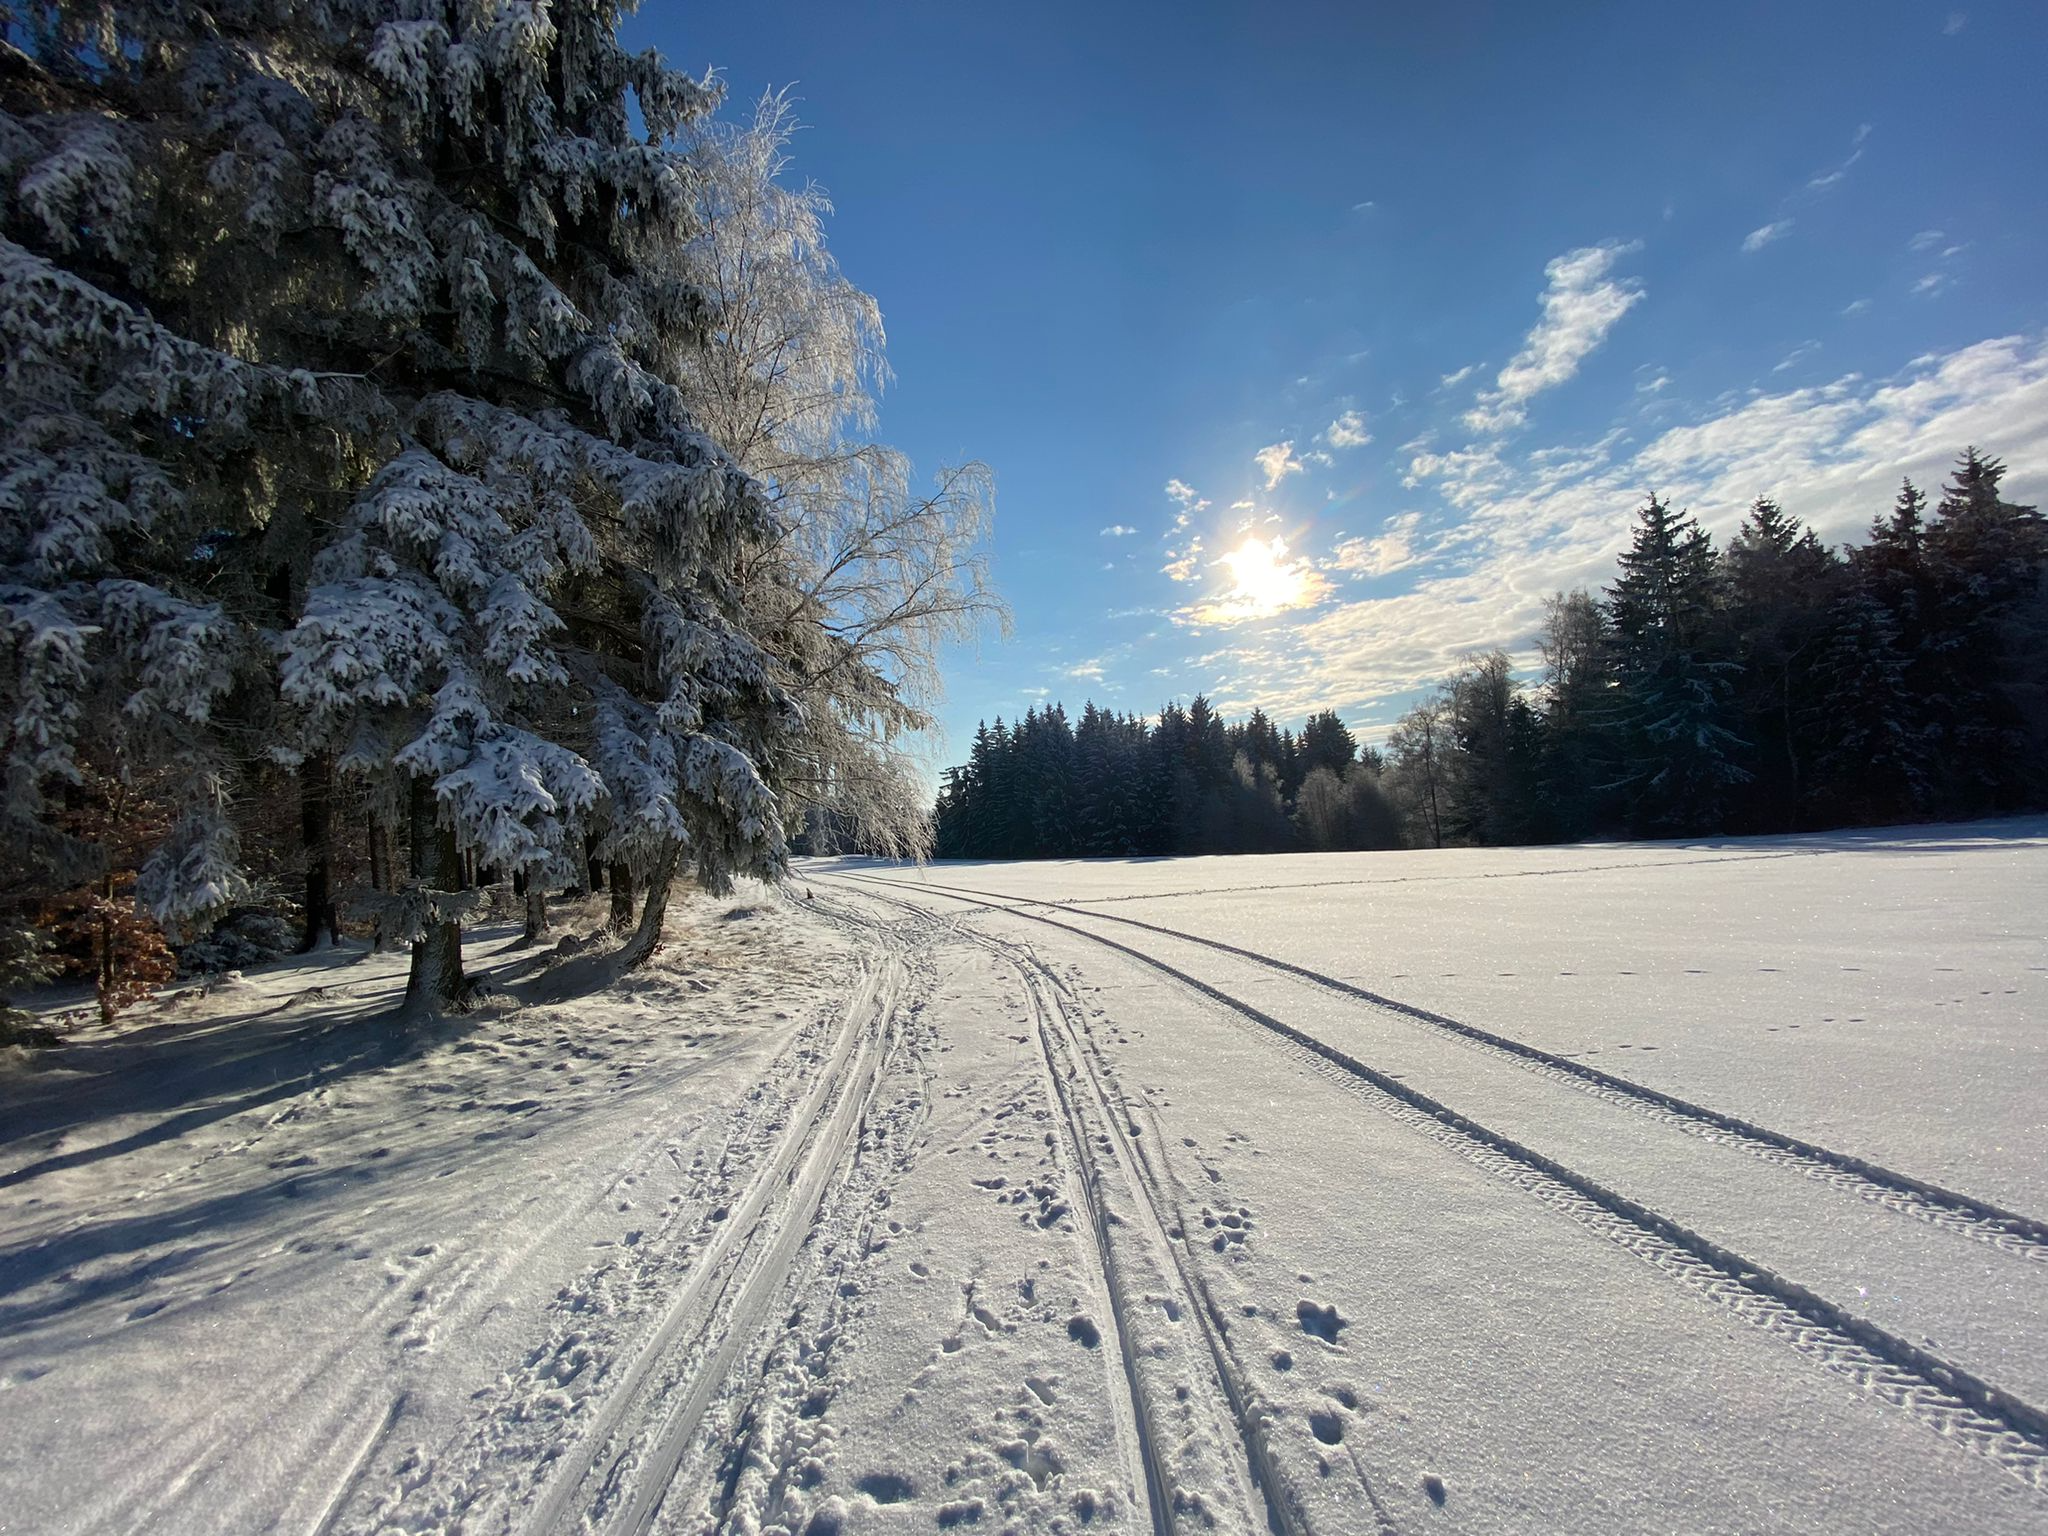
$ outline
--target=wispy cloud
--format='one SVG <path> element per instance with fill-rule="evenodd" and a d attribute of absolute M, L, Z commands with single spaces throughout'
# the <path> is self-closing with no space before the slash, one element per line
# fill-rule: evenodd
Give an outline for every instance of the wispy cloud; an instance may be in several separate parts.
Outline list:
<path fill-rule="evenodd" d="M 1458 369 L 1441 376 L 1438 388 L 1442 390 L 1452 389 L 1462 383 L 1476 371 L 1479 365 L 1475 364 L 1468 364 Z"/>
<path fill-rule="evenodd" d="M 1946 237 L 1945 232 L 1939 229 L 1930 228 L 1919 231 L 1907 243 L 1907 248 L 1914 252 L 1923 252 L 1941 244 Z"/>
<path fill-rule="evenodd" d="M 1420 563 L 1424 557 L 1418 548 L 1417 536 L 1422 514 L 1412 511 L 1400 514 L 1388 520 L 1376 538 L 1353 537 L 1340 540 L 1333 548 L 1327 566 L 1355 577 L 1368 578 L 1385 576 Z"/>
<path fill-rule="evenodd" d="M 1138 531 L 1135 527 L 1118 523 L 1103 527 L 1099 532 L 1099 536 L 1110 538 L 1119 538 L 1131 536 Z"/>
<path fill-rule="evenodd" d="M 1644 295 L 1639 281 L 1610 277 L 1616 260 L 1639 249 L 1639 242 L 1585 247 L 1556 258 L 1546 265 L 1547 286 L 1542 299 L 1542 315 L 1521 349 L 1499 373 L 1492 390 L 1484 392 L 1464 420 L 1474 431 L 1496 433 L 1524 424 L 1528 399 L 1568 381 L 1620 320 Z"/>
<path fill-rule="evenodd" d="M 1821 349 L 1821 343 L 1817 340 L 1809 339 L 1796 347 L 1771 369 L 1774 374 L 1789 371 Z"/>
<path fill-rule="evenodd" d="M 1372 441 L 1364 415 L 1355 409 L 1347 409 L 1338 415 L 1318 437 L 1331 448 L 1341 450 L 1364 446 Z"/>
<path fill-rule="evenodd" d="M 1265 485 L 1268 490 L 1275 488 L 1289 475 L 1301 473 L 1304 468 L 1302 461 L 1294 455 L 1294 441 L 1290 439 L 1261 448 L 1253 457 L 1265 477 Z"/>
<path fill-rule="evenodd" d="M 1783 238 L 1793 228 L 1794 220 L 1788 217 L 1768 223 L 1753 230 L 1742 240 L 1741 247 L 1743 252 L 1752 254 Z"/>
<path fill-rule="evenodd" d="M 1966 13 L 1959 11 L 1947 12 L 1942 30 L 1945 36 L 1953 36 L 1961 32 L 1967 24 L 1968 17 Z"/>
<path fill-rule="evenodd" d="M 1810 192 L 1824 192 L 1843 181 L 1851 169 L 1863 158 L 1864 151 L 1862 147 L 1872 131 L 1872 124 L 1862 123 L 1852 138 L 1850 153 L 1840 164 L 1828 170 L 1817 173 L 1806 182 L 1806 190 Z"/>

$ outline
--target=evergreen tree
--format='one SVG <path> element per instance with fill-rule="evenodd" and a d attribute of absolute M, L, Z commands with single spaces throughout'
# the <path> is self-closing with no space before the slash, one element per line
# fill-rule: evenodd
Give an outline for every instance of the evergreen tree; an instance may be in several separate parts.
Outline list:
<path fill-rule="evenodd" d="M 46 825 L 41 796 L 86 753 L 176 764 L 172 828 L 137 880 L 140 900 L 173 930 L 205 921 L 244 890 L 228 798 L 248 743 L 277 737 L 288 760 L 330 753 L 336 770 L 410 802 L 414 872 L 399 921 L 417 937 L 412 995 L 420 1002 L 458 998 L 467 867 L 581 881 L 587 827 L 602 821 L 613 855 L 648 881 L 639 953 L 650 947 L 680 857 L 707 886 L 782 866 L 782 813 L 773 782 L 799 719 L 773 659 L 820 617 L 739 581 L 783 527 L 755 484 L 695 424 L 679 360 L 702 340 L 710 306 L 672 259 L 692 238 L 691 175 L 677 136 L 715 103 L 714 91 L 617 41 L 621 9 L 599 0 L 512 9 L 370 3 L 212 13 L 119 1 L 19 12 L 5 87 L 0 252 L 9 527 L 27 535 L 6 551 L 12 692 L 39 724 L 11 748 L 10 815 Z M 136 700 L 125 716 L 82 708 L 107 690 Z"/>
<path fill-rule="evenodd" d="M 1540 821 L 1548 835 L 1566 839 L 1582 838 L 1607 825 L 1612 816 L 1619 770 L 1616 750 L 1613 650 L 1604 612 L 1583 590 L 1547 599 L 1545 628 L 1538 645 L 1544 664 L 1540 761 L 1536 771 Z"/>
<path fill-rule="evenodd" d="M 2019 809 L 2047 782 L 2024 744 L 2048 736 L 2048 698 L 2044 698 L 2040 656 L 2048 634 L 2048 527 L 2036 509 L 2005 501 L 2000 491 L 2006 467 L 1972 447 L 1960 458 L 1925 538 L 1925 554 L 1934 597 L 1921 639 L 1923 681 L 1940 740 L 1940 773 L 1951 813 L 1972 814 Z"/>
<path fill-rule="evenodd" d="M 1747 824 L 1761 831 L 1795 826 L 1807 796 L 1806 772 L 1815 744 L 1808 726 L 1814 718 L 1816 653 L 1828 625 L 1832 601 L 1844 575 L 1844 566 L 1812 533 L 1770 499 L 1758 499 L 1731 541 L 1725 561 L 1729 615 L 1739 672 L 1731 695 L 1735 714 L 1754 750 L 1749 759 L 1755 774 L 1742 797 Z"/>
<path fill-rule="evenodd" d="M 1632 817 L 1647 832 L 1688 833 L 1722 827 L 1734 788 L 1750 777 L 1738 759 L 1746 745 L 1729 727 L 1733 665 L 1724 655 L 1719 561 L 1707 533 L 1653 494 L 1639 513 L 1631 548 L 1620 555 L 1618 580 L 1608 590 L 1608 616 L 1615 647 L 1619 735 Z"/>
<path fill-rule="evenodd" d="M 1925 723 L 1925 711 L 1911 693 L 1908 663 L 1896 618 L 1875 590 L 1860 582 L 1839 596 L 1830 609 L 1815 652 L 1805 733 L 1814 743 L 1806 796 L 1822 824 L 1889 822 L 1924 814 L 1933 805 L 1932 736 Z"/>
<path fill-rule="evenodd" d="M 1514 681 L 1508 655 L 1498 650 L 1470 661 L 1444 692 L 1444 721 L 1452 747 L 1445 759 L 1445 791 L 1441 813 L 1443 834 L 1452 841 L 1500 844 L 1529 840 L 1537 825 L 1537 780 L 1540 753 L 1535 716 Z"/>
<path fill-rule="evenodd" d="M 1303 776 L 1319 767 L 1326 768 L 1341 778 L 1357 757 L 1358 741 L 1333 711 L 1325 710 L 1310 716 L 1304 726 L 1299 740 L 1298 755 Z"/>

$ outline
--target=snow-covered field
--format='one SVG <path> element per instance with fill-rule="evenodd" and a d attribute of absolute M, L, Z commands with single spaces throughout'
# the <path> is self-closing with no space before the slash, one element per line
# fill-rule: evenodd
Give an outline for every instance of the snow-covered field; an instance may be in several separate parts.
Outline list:
<path fill-rule="evenodd" d="M 401 1041 L 374 1022 L 403 977 L 398 961 L 336 954 L 168 1004 L 109 1037 L 85 1030 L 43 1070 L 0 1075 L 0 1531 L 1119 1531 L 1905 1532 L 2048 1530 L 2048 822 L 1716 843 L 1020 865 L 809 861 L 789 891 L 689 903 L 653 968 L 594 993 L 576 962 L 548 973 L 489 933 L 471 951 L 504 988 L 490 1010 Z"/>

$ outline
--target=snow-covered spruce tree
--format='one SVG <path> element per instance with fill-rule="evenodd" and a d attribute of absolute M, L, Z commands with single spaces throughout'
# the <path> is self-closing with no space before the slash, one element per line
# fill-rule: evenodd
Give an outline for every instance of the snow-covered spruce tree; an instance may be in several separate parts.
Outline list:
<path fill-rule="evenodd" d="M 677 358 L 706 431 L 765 488 L 783 523 L 779 537 L 750 551 L 742 577 L 749 613 L 774 658 L 774 676 L 801 704 L 802 720 L 783 783 L 814 829 L 830 828 L 864 850 L 919 857 L 930 849 L 931 821 L 914 743 L 934 722 L 940 648 L 1004 617 L 978 550 L 990 517 L 991 481 L 979 463 L 945 469 L 931 494 L 918 493 L 904 455 L 866 439 L 876 421 L 876 395 L 888 379 L 881 314 L 875 300 L 846 279 L 826 248 L 823 226 L 830 202 L 816 185 L 785 186 L 786 151 L 795 123 L 787 98 L 770 94 L 741 122 L 704 119 L 691 135 L 698 235 L 682 256 L 682 270 L 704 286 L 714 318 L 708 343 Z"/>
<path fill-rule="evenodd" d="M 41 794 L 70 770 L 96 695 L 117 698 L 124 742 L 161 716 L 155 747 L 194 760 L 180 830 L 147 871 L 151 907 L 176 922 L 231 897 L 234 864 L 221 803 L 220 705 L 258 660 L 274 663 L 286 714 L 247 713 L 283 753 L 330 752 L 342 773 L 402 782 L 412 811 L 414 999 L 460 996 L 461 852 L 498 871 L 560 869 L 588 824 L 648 880 L 638 952 L 650 948 L 680 858 L 708 885 L 779 868 L 784 848 L 772 780 L 800 718 L 747 628 L 744 563 L 780 532 L 772 507 L 689 415 L 678 360 L 703 332 L 706 299 L 670 258 L 691 237 L 692 174 L 674 139 L 715 98 L 697 82 L 617 43 L 618 4 L 253 3 L 225 13 L 115 1 L 15 14 L 0 101 L 1 243 L 11 710 L 9 815 L 41 828 Z"/>

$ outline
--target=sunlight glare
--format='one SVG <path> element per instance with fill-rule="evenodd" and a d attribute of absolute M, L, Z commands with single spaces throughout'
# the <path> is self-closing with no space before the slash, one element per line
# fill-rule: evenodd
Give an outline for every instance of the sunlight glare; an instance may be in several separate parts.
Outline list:
<path fill-rule="evenodd" d="M 1268 540 L 1250 535 L 1239 548 L 1225 555 L 1222 561 L 1229 569 L 1236 585 L 1231 597 L 1233 606 L 1241 606 L 1252 615 L 1274 614 L 1295 605 L 1301 597 L 1303 581 L 1301 568 L 1286 561 L 1287 545 L 1278 535 Z"/>

